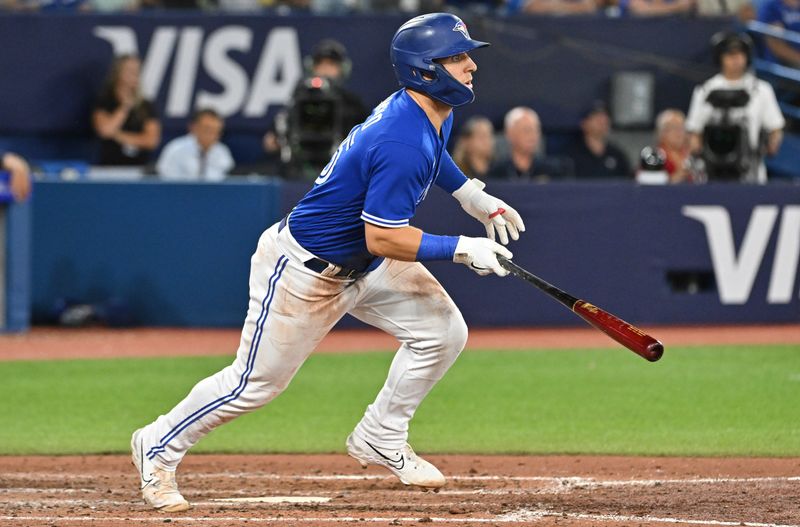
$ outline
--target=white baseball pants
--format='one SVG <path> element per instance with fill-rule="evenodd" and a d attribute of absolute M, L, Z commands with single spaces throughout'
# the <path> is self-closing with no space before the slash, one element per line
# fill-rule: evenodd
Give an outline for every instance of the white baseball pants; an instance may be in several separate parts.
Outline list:
<path fill-rule="evenodd" d="M 420 263 L 385 260 L 376 270 L 357 280 L 330 277 L 310 271 L 302 263 L 313 257 L 293 239 L 288 227 L 280 231 L 276 223 L 262 234 L 251 262 L 249 306 L 235 362 L 219 372 L 199 382 L 179 404 L 145 428 L 142 436 L 147 457 L 159 468 L 174 470 L 191 447 L 220 424 L 263 406 L 282 392 L 305 360 L 340 318 L 347 313 L 396 337 L 401 344 L 391 365 L 386 382 L 356 428 L 358 435 L 377 446 L 392 449 L 401 447 L 407 440 L 409 422 L 421 402 L 459 355 L 467 340 L 467 327 L 458 309 L 440 284 Z"/>

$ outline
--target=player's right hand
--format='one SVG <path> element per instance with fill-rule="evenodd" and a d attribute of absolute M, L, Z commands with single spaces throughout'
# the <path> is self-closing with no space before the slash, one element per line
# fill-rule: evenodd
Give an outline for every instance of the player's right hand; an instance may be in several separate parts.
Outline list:
<path fill-rule="evenodd" d="M 485 183 L 477 179 L 469 179 L 452 194 L 460 203 L 463 209 L 477 220 L 484 224 L 489 239 L 495 240 L 496 236 L 503 245 L 507 245 L 509 241 L 509 235 L 512 240 L 519 240 L 519 233 L 525 231 L 525 225 L 519 213 L 505 202 L 485 192 Z"/>
<path fill-rule="evenodd" d="M 502 277 L 510 273 L 500 265 L 497 259 L 498 254 L 510 259 L 514 256 L 507 248 L 487 238 L 477 238 L 460 236 L 454 255 L 453 261 L 457 263 L 461 263 L 467 266 L 479 275 L 484 276 L 494 273 Z"/>

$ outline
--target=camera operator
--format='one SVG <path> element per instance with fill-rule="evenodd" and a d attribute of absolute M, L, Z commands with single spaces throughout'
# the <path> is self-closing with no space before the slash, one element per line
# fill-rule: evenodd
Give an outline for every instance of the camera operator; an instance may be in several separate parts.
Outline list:
<path fill-rule="evenodd" d="M 343 86 L 350 74 L 351 64 L 344 46 L 336 40 L 324 39 L 316 45 L 311 55 L 305 59 L 306 75 L 298 84 L 286 109 L 276 117 L 274 130 L 264 135 L 264 149 L 270 153 L 280 152 L 281 161 L 287 168 L 287 177 L 298 179 L 314 179 L 329 160 L 332 153 L 353 126 L 360 123 L 368 116 L 368 112 L 358 95 Z"/>
<path fill-rule="evenodd" d="M 720 68 L 720 72 L 694 90 L 685 127 L 690 134 L 691 151 L 702 158 L 705 163 L 709 181 L 738 181 L 756 183 L 766 183 L 766 169 L 763 162 L 764 155 L 774 155 L 778 150 L 782 140 L 782 130 L 785 123 L 772 88 L 767 82 L 757 79 L 749 69 L 752 59 L 753 43 L 747 35 L 733 32 L 719 32 L 712 37 L 711 42 L 715 64 Z"/>

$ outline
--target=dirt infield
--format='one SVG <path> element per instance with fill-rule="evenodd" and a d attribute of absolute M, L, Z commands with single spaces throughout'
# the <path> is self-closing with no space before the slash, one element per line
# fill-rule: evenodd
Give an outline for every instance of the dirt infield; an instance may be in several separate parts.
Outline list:
<path fill-rule="evenodd" d="M 101 358 L 159 356 L 233 355 L 238 345 L 239 329 L 156 329 L 152 328 L 117 330 L 105 329 L 61 329 L 37 328 L 26 334 L 0 336 L 0 360 L 40 360 L 82 358 Z M 619 346 L 600 332 L 590 328 L 574 328 L 488 329 L 471 329 L 467 349 L 531 349 L 598 348 Z M 725 326 L 647 327 L 643 328 L 664 343 L 667 352 L 671 346 L 699 345 L 800 344 L 800 325 L 774 325 L 770 326 Z M 398 345 L 394 338 L 380 331 L 364 330 L 344 330 L 331 332 L 322 342 L 317 352 L 358 352 L 395 349 Z"/>
<path fill-rule="evenodd" d="M 450 479 L 440 492 L 426 492 L 404 486 L 380 467 L 364 471 L 344 454 L 318 456 L 215 456 L 189 455 L 180 468 L 179 481 L 193 508 L 185 513 L 162 514 L 147 508 L 138 498 L 137 477 L 127 458 L 116 456 L 90 457 L 0 457 L 0 526 L 72 526 L 187 525 L 236 526 L 254 524 L 332 526 L 347 524 L 410 525 L 433 524 L 520 526 L 532 525 L 601 526 L 701 525 L 800 526 L 800 459 L 709 459 L 585 457 L 430 456 Z M 283 503 L 263 502 L 270 498 Z"/>
<path fill-rule="evenodd" d="M 0 457 L 0 527 L 179 525 L 238 526 L 247 525 L 338 526 L 344 524 L 407 526 L 442 524 L 465 526 L 661 526 L 666 524 L 711 526 L 800 527 L 800 459 L 693 458 L 481 456 L 430 456 L 448 477 L 448 485 L 438 493 L 410 489 L 378 467 L 364 471 L 343 453 L 338 455 L 226 456 L 189 455 L 180 467 L 179 481 L 193 508 L 186 513 L 166 515 L 150 510 L 140 500 L 137 477 L 126 456 L 63 457 Z M 238 342 L 238 331 L 157 329 L 117 330 L 94 329 L 73 331 L 38 329 L 24 336 L 0 336 L 0 360 L 232 354 Z M 574 347 L 614 347 L 614 343 L 593 329 L 473 330 L 467 348 L 520 349 Z M 800 343 L 800 325 L 789 326 L 720 328 L 646 328 L 670 347 L 675 345 Z M 323 343 L 321 352 L 363 351 L 395 348 L 394 339 L 374 332 L 348 331 L 332 333 Z"/>

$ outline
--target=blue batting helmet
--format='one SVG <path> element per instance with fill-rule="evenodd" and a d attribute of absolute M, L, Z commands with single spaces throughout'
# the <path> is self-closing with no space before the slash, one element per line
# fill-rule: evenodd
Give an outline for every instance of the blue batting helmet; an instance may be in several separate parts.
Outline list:
<path fill-rule="evenodd" d="M 472 90 L 451 76 L 444 67 L 434 60 L 456 55 L 489 45 L 489 43 L 471 39 L 466 26 L 460 18 L 448 13 L 436 13 L 418 16 L 404 23 L 397 31 L 392 39 L 390 51 L 391 62 L 400 85 L 422 92 L 433 98 L 453 107 L 461 106 L 472 102 L 475 96 Z"/>

